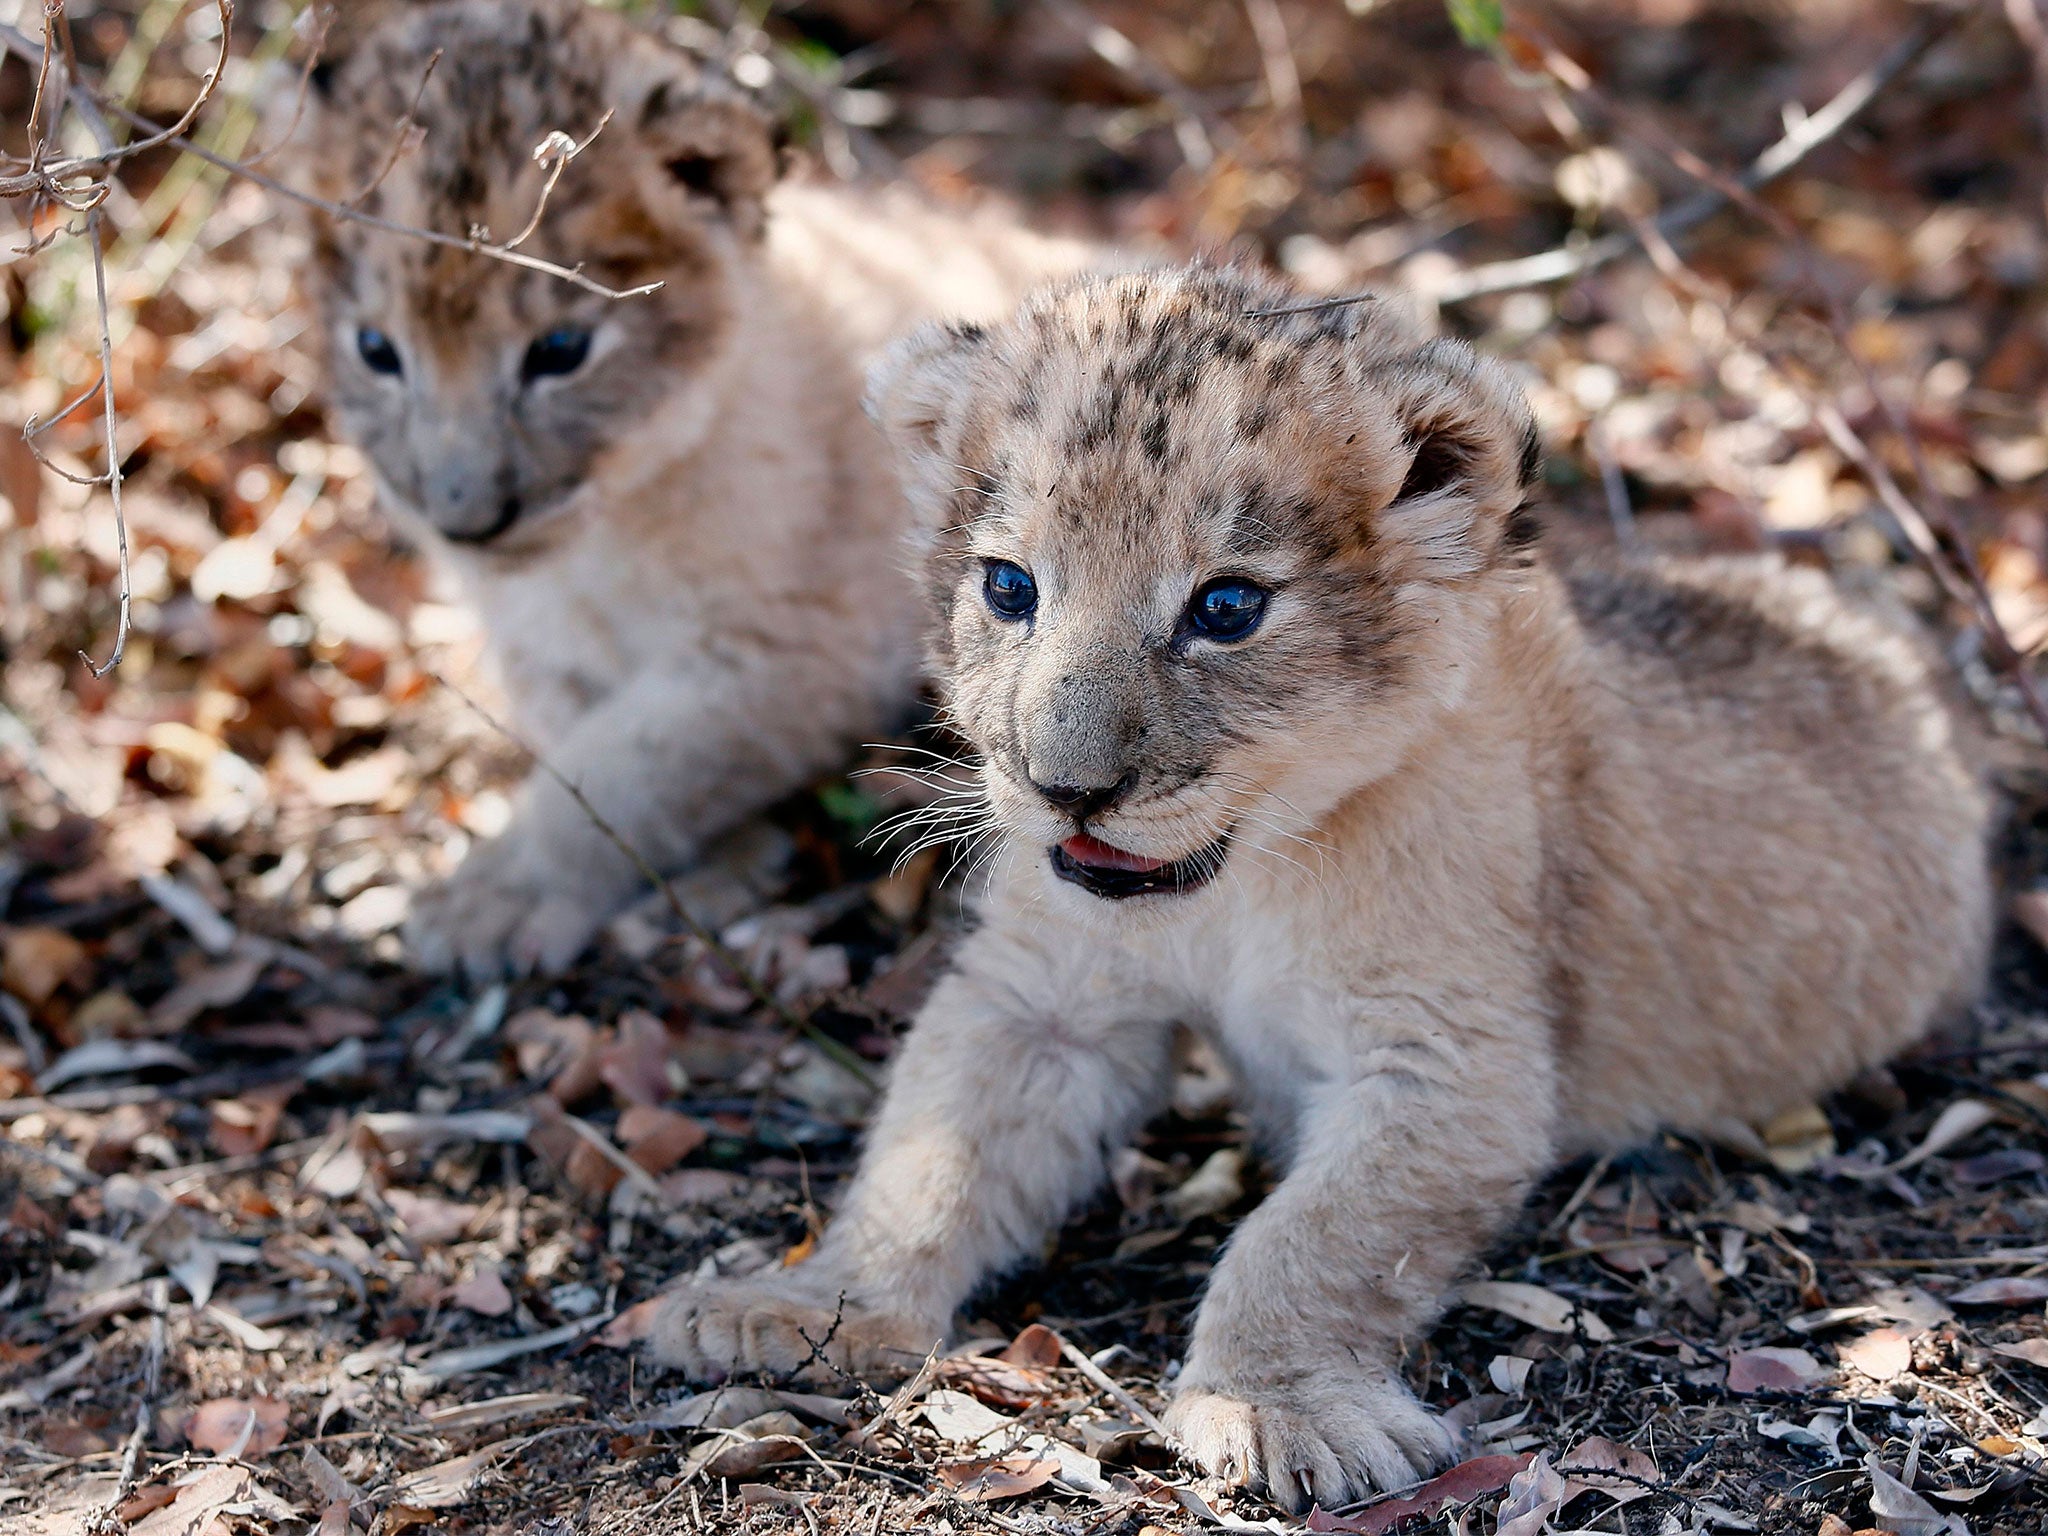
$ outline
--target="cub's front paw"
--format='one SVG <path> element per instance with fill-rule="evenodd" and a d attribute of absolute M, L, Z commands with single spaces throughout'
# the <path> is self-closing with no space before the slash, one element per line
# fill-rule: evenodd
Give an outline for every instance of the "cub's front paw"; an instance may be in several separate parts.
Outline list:
<path fill-rule="evenodd" d="M 1195 1383 L 1181 1387 L 1165 1418 L 1165 1427 L 1191 1459 L 1209 1473 L 1262 1492 L 1272 1502 L 1297 1514 L 1315 1502 L 1332 1509 L 1370 1494 L 1409 1486 L 1451 1461 L 1456 1447 L 1448 1430 L 1391 1374 L 1347 1374 L 1298 1378 L 1284 1383 L 1244 1383 L 1210 1388 Z"/>
<path fill-rule="evenodd" d="M 590 943 L 617 903 L 556 883 L 545 861 L 531 857 L 516 830 L 475 848 L 449 879 L 416 894 L 406 929 L 407 942 L 421 968 L 439 973 L 460 969 L 476 981 L 507 974 L 551 973 L 566 969 Z"/>
<path fill-rule="evenodd" d="M 693 1282 L 672 1293 L 657 1314 L 647 1343 L 651 1357 L 699 1382 L 716 1383 L 734 1375 L 755 1372 L 825 1381 L 840 1372 L 867 1380 L 890 1380 L 912 1373 L 942 1339 L 945 1328 L 889 1313 L 868 1310 L 781 1278 L 750 1278 L 742 1280 Z"/>

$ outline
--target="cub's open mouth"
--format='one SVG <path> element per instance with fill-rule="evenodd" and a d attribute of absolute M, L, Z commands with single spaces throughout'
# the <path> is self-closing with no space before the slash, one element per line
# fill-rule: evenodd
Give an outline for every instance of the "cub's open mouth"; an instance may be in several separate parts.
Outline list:
<path fill-rule="evenodd" d="M 1125 851 L 1085 834 L 1077 834 L 1048 850 L 1054 874 L 1101 898 L 1117 900 L 1144 895 L 1185 893 L 1206 884 L 1221 869 L 1229 842 L 1227 837 L 1177 862 L 1165 862 Z"/>

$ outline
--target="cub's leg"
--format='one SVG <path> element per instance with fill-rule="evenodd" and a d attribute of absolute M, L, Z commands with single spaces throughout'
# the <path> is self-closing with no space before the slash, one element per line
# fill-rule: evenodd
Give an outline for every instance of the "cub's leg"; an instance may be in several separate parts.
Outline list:
<path fill-rule="evenodd" d="M 1217 1267 L 1200 1310 L 1166 1427 L 1211 1472 L 1262 1487 L 1275 1502 L 1298 1511 L 1314 1500 L 1328 1507 L 1412 1482 L 1449 1458 L 1451 1438 L 1402 1383 L 1395 1368 L 1401 1342 L 1426 1329 L 1441 1309 L 1444 1293 L 1550 1162 L 1555 1110 L 1555 1061 L 1540 1013 L 1504 1014 L 1475 989 L 1435 989 L 1442 1006 L 1391 1014 L 1383 1003 L 1361 1003 L 1358 1035 L 1367 1046 L 1304 1093 L 1291 1169 L 1264 1203 L 1244 1221 Z"/>
<path fill-rule="evenodd" d="M 528 742 L 657 871 L 667 875 L 687 865 L 706 842 L 828 769 L 866 722 L 851 718 L 847 699 L 822 704 L 812 698 L 814 678 L 735 672 L 693 676 L 644 673 L 584 715 L 561 740 Z M 520 789 L 511 823 L 501 835 L 473 849 L 451 878 L 417 896 L 407 934 L 419 964 L 429 970 L 463 969 L 476 977 L 565 969 L 644 884 L 644 874 L 549 772 L 536 766 Z"/>
<path fill-rule="evenodd" d="M 1011 936 L 984 928 L 964 945 L 958 967 L 935 991 L 901 1050 L 857 1174 L 813 1257 L 795 1268 L 741 1280 L 692 1283 L 672 1293 L 649 1339 L 654 1358 L 705 1381 L 737 1372 L 815 1370 L 814 1348 L 839 1369 L 882 1376 L 912 1370 L 949 1330 L 954 1313 L 982 1279 L 1039 1252 L 1047 1236 L 1104 1177 L 1107 1154 L 1124 1144 L 1168 1096 L 1172 1027 L 1144 1010 L 1145 999 Z"/>

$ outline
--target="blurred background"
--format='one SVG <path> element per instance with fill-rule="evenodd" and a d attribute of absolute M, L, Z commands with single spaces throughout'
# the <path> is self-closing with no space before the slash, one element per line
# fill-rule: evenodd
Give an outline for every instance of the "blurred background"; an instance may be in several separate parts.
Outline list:
<path fill-rule="evenodd" d="M 1438 1404 L 1489 1401 L 1509 1450 L 1659 1423 L 1754 1530 L 1866 1519 L 1872 1487 L 1782 1378 L 1789 1431 L 1765 1432 L 1705 1377 L 1743 1349 L 1804 1345 L 1783 1320 L 1867 1299 L 1880 1279 L 1950 1291 L 2008 1274 L 2026 1314 L 1920 1311 L 1898 1328 L 1932 1416 L 1872 1431 L 1889 1449 L 1931 1435 L 1978 1531 L 2039 1530 L 2047 1197 L 2038 1142 L 2048 1104 L 2048 858 L 2039 727 L 2023 686 L 2048 633 L 2048 20 L 2030 0 L 1320 0 L 761 0 L 628 8 L 721 64 L 789 127 L 791 175 L 914 183 L 940 199 L 1006 198 L 1046 227 L 1278 267 L 1318 295 L 1400 284 L 1525 377 L 1543 427 L 1554 546 L 1786 552 L 1930 618 L 1990 730 L 2016 812 L 2005 856 L 2018 893 L 1993 995 L 1964 1038 L 1825 1107 L 1733 1165 L 1681 1148 L 1553 1189 L 1500 1268 L 1636 1318 L 1653 1342 L 1588 1358 L 1496 1316 L 1445 1326 L 1425 1362 Z M 799 1250 L 815 1213 L 805 1181 L 843 1168 L 866 1100 L 651 907 L 628 918 L 572 976 L 476 994 L 408 972 L 395 934 L 409 890 L 501 823 L 521 755 L 433 680 L 476 670 L 469 617 L 383 525 L 358 456 L 327 439 L 292 234 L 263 190 L 169 144 L 124 162 L 99 207 L 134 615 L 121 666 L 95 676 L 116 641 L 118 553 L 98 398 L 23 442 L 98 376 L 102 318 L 81 218 L 6 180 L 31 155 L 32 49 L 0 60 L 0 352 L 0 1109 L 9 1133 L 0 1162 L 0 1366 L 17 1420 L 0 1452 L 26 1508 L 119 1461 L 153 1313 L 89 1305 L 116 1284 L 100 1261 L 133 1247 L 123 1286 L 166 1273 L 160 1209 L 108 1180 L 143 1180 L 263 1257 L 230 1324 L 174 1323 L 179 1363 L 152 1446 L 199 1445 L 184 1414 L 229 1394 L 274 1394 L 304 1434 L 320 1371 L 369 1341 L 443 1343 L 561 1327 L 735 1245 Z M 875 781 L 841 778 L 781 808 L 744 866 L 692 891 L 789 1010 L 876 1063 L 922 991 L 960 908 L 940 849 L 900 871 L 862 839 L 884 810 Z M 990 1303 L 1002 1332 L 1044 1315 L 1159 1367 L 1231 1211 L 1247 1198 L 1240 1130 L 1212 1102 L 1189 1101 L 1119 1178 L 1119 1204 L 1070 1239 L 1068 1279 Z M 213 0 L 68 0 L 72 52 L 97 98 L 166 124 L 183 114 L 224 44 Z M 421 1133 L 421 1118 L 522 1104 L 538 1084 L 627 1146 L 634 1107 L 665 1113 L 662 1177 L 699 1176 L 658 1218 L 625 1202 L 616 1161 L 543 1134 Z M 299 5 L 253 0 L 234 8 L 225 75 L 190 136 L 229 161 L 262 151 L 257 97 L 292 69 Z M 554 1493 L 623 1508 L 670 1490 L 680 1448 L 644 1433 L 630 1458 L 564 1464 Z M 631 1377 L 619 1356 L 532 1367 L 518 1384 L 619 1395 Z M 396 1442 L 333 1459 L 365 1487 L 418 1468 L 428 1453 Z M 43 36 L 43 0 L 0 0 L 20 42 Z M 38 1385 L 81 1339 L 101 1355 L 56 1386 Z M 373 1392 L 356 1423 L 416 1422 Z M 466 1521 L 512 1520 L 502 1489 Z M 286 1237 L 343 1269 L 280 1257 Z"/>

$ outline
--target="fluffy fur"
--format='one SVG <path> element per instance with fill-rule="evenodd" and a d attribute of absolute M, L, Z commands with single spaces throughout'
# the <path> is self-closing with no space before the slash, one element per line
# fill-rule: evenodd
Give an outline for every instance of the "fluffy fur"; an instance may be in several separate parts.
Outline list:
<path fill-rule="evenodd" d="M 314 217 L 311 283 L 324 317 L 334 418 L 372 464 L 388 510 L 458 576 L 478 605 L 522 729 L 647 859 L 666 869 L 686 864 L 707 839 L 838 763 L 850 744 L 888 729 L 910 699 L 916 674 L 913 595 L 901 572 L 902 500 L 883 442 L 859 411 L 859 367 L 883 342 L 930 313 L 998 312 L 1035 280 L 1080 265 L 1079 249 L 1036 239 L 991 216 L 953 217 L 905 198 L 777 185 L 769 124 L 724 81 L 616 15 L 569 0 L 457 0 L 398 8 L 338 35 L 297 135 L 297 179 L 319 195 L 397 224 L 511 240 L 526 228 L 542 195 L 535 146 L 556 130 L 589 145 L 567 168 L 520 251 L 580 269 L 615 290 L 659 281 L 658 293 L 613 302 L 545 274 L 346 220 Z M 481 972 L 565 965 L 637 886 L 636 871 L 552 779 L 536 774 L 522 789 L 511 828 L 416 903 L 412 937 L 423 961 Z M 566 372 L 535 368 L 534 343 L 563 331 L 588 335 L 588 358 Z M 365 328 L 390 346 L 381 372 L 364 351 Z"/>
<path fill-rule="evenodd" d="M 1507 373 L 1459 344 L 1417 336 L 1387 304 L 1282 316 L 1289 294 L 1233 272 L 1198 269 L 1093 282 L 1037 296 L 1001 328 L 931 330 L 898 348 L 873 378 L 872 401 L 909 463 L 925 530 L 935 658 L 1004 846 L 980 922 L 908 1037 L 860 1167 L 813 1258 L 773 1277 L 688 1285 L 666 1304 L 653 1349 L 697 1377 L 804 1366 L 815 1340 L 840 1364 L 880 1372 L 921 1358 L 983 1278 L 1037 1254 L 1050 1230 L 1103 1180 L 1105 1158 L 1163 1104 L 1176 1021 L 1219 1046 L 1285 1176 L 1228 1245 L 1202 1302 L 1167 1422 L 1193 1460 L 1296 1508 L 1405 1484 L 1451 1454 L 1450 1437 L 1399 1378 L 1399 1356 L 1546 1168 L 1585 1149 L 1624 1147 L 1654 1129 L 1767 1120 L 1895 1051 L 1977 988 L 1987 933 L 1986 804 L 1912 642 L 1842 603 L 1820 577 L 1765 564 L 1653 565 L 1560 577 L 1529 549 L 1521 509 L 1536 464 L 1531 417 Z M 1111 901 L 1055 877 L 1048 852 L 1081 830 L 1037 785 L 1096 789 L 1085 830 L 1101 843 L 1156 858 L 1222 860 L 1198 888 Z M 1273 594 L 1261 627 L 1229 645 L 1188 634 L 1190 595 L 1218 576 L 1253 580 Z M 1015 561 L 1038 580 L 1036 616 L 1004 622 L 983 599 L 987 561 Z"/>

